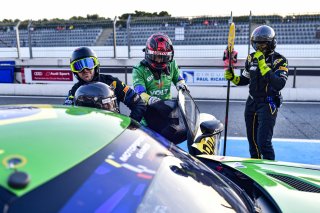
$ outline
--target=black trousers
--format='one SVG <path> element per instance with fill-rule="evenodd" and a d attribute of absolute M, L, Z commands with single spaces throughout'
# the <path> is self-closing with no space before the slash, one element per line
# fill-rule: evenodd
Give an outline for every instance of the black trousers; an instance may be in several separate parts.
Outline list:
<path fill-rule="evenodd" d="M 245 118 L 247 137 L 249 144 L 249 149 L 251 158 L 275 160 L 275 155 L 272 143 L 273 130 L 275 125 L 277 114 L 278 109 L 274 107 L 270 104 L 265 101 L 255 101 L 250 96 L 247 100 L 245 110 Z"/>

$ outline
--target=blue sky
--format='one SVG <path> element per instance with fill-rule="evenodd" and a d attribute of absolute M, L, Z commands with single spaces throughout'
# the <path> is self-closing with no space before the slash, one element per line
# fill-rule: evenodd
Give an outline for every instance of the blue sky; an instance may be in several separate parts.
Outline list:
<path fill-rule="evenodd" d="M 1 1 L 1 7 L 0 20 L 7 19 L 18 19 L 22 20 L 31 19 L 36 20 L 45 18 L 49 19 L 54 18 L 59 18 L 68 19 L 73 16 L 81 16 L 85 17 L 88 14 L 97 14 L 102 17 L 108 17 L 113 19 L 115 16 L 119 16 L 125 13 L 132 13 L 136 10 L 150 12 L 155 12 L 166 11 L 175 16 L 195 16 L 208 15 L 212 16 L 225 15 L 230 15 L 232 10 L 234 16 L 243 15 L 247 15 L 251 10 L 254 15 L 280 14 L 278 15 L 310 13 L 320 13 L 320 5 L 319 0 L 290 1 L 276 0 L 257 1 L 247 0 L 186 0 L 182 1 L 174 0 L 158 0 L 154 1 L 150 0 L 66 0 L 56 0 L 52 1 L 42 0 L 11 0 L 7 1 Z"/>

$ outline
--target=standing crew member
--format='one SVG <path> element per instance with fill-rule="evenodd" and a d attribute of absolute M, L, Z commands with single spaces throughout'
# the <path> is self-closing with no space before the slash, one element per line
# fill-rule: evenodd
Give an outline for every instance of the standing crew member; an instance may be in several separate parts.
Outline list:
<path fill-rule="evenodd" d="M 252 33 L 251 38 L 251 44 L 256 52 L 249 54 L 245 63 L 245 68 L 241 76 L 235 75 L 233 70 L 225 70 L 225 78 L 231 81 L 236 85 L 240 86 L 249 84 L 249 96 L 246 103 L 245 112 L 245 117 L 247 136 L 249 143 L 249 149 L 251 157 L 252 158 L 275 160 L 275 155 L 272 143 L 273 130 L 275 125 L 278 109 L 281 105 L 282 101 L 282 97 L 280 92 L 285 86 L 288 76 L 288 63 L 286 58 L 275 51 L 276 45 L 276 39 L 274 30 L 270 27 L 266 25 L 258 26 Z"/>

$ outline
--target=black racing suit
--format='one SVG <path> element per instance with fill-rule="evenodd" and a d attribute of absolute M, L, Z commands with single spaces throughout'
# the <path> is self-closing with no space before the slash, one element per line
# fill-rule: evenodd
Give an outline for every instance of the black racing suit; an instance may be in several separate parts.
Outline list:
<path fill-rule="evenodd" d="M 262 76 L 257 63 L 253 58 L 254 53 L 251 53 L 248 57 L 245 63 L 245 68 L 237 85 L 245 85 L 249 84 L 249 96 L 246 103 L 245 113 L 245 117 L 247 136 L 249 143 L 249 149 L 251 158 L 259 158 L 274 160 L 275 158 L 274 150 L 272 144 L 273 129 L 275 125 L 278 109 L 281 105 L 282 101 L 280 90 L 284 88 L 288 77 L 288 66 L 286 58 L 276 52 L 274 52 L 266 56 L 266 63 L 272 69 L 264 76 Z"/>
<path fill-rule="evenodd" d="M 146 110 L 146 106 L 144 102 L 138 94 L 132 89 L 127 85 L 121 81 L 117 78 L 110 75 L 99 74 L 99 76 L 95 76 L 93 80 L 91 81 L 97 81 L 105 83 L 114 89 L 115 94 L 117 98 L 118 103 L 118 105 L 120 101 L 122 102 L 131 110 L 130 117 L 134 119 L 139 122 L 140 122 Z M 86 82 L 80 79 L 69 91 L 68 96 L 65 100 L 64 105 L 73 105 L 74 103 L 74 96 L 76 91 L 81 85 L 86 84 Z"/>

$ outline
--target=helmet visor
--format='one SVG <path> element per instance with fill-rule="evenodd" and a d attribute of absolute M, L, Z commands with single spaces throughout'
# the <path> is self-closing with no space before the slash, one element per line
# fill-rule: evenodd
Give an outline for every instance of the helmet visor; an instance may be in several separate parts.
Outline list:
<path fill-rule="evenodd" d="M 73 72 L 77 72 L 75 73 L 82 72 L 85 68 L 89 69 L 92 69 L 96 67 L 99 63 L 97 58 L 93 57 L 87 57 L 89 58 L 85 58 L 78 60 L 75 61 L 70 64 L 71 70 Z"/>
<path fill-rule="evenodd" d="M 110 97 L 102 99 L 102 109 L 103 109 L 115 112 L 119 112 L 117 102 L 117 98 L 115 97 Z"/>
<path fill-rule="evenodd" d="M 115 112 L 119 112 L 117 101 L 117 98 L 115 97 L 96 97 L 81 95 L 76 99 L 75 104 L 77 106 L 82 106 L 95 108 L 102 109 Z"/>
<path fill-rule="evenodd" d="M 264 52 L 268 50 L 268 47 L 269 43 L 265 41 L 254 41 L 253 43 L 253 47 L 256 51 L 261 50 L 259 51 Z"/>
<path fill-rule="evenodd" d="M 173 56 L 172 52 L 168 52 L 154 51 L 148 50 L 146 54 L 149 59 L 154 62 L 159 63 L 167 63 L 171 61 L 172 61 L 173 57 Z"/>

